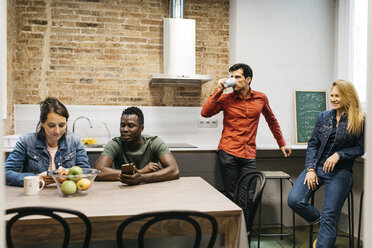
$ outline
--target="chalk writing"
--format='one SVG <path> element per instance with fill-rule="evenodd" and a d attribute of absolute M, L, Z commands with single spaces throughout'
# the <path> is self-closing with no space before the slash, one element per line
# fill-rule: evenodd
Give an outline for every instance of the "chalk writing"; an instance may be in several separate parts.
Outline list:
<path fill-rule="evenodd" d="M 295 91 L 295 117 L 296 121 L 295 125 L 296 129 L 296 143 L 301 144 L 306 144 L 310 138 L 312 134 L 319 113 L 327 109 L 327 104 L 326 99 L 327 95 L 326 91 Z"/>

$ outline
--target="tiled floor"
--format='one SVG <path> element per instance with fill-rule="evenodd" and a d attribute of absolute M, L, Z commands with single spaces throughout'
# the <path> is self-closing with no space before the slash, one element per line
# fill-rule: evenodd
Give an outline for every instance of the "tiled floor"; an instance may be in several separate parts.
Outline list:
<path fill-rule="evenodd" d="M 260 248 L 265 248 L 269 247 L 278 248 L 292 248 L 292 237 L 284 237 L 281 241 L 280 237 L 261 237 Z M 309 227 L 296 227 L 296 248 L 309 248 Z M 345 237 L 338 236 L 336 241 L 335 248 L 349 248 L 349 238 Z M 251 244 L 251 248 L 257 248 L 257 238 L 253 233 Z M 357 244 L 357 239 L 354 239 L 354 248 Z M 340 231 L 339 234 L 347 234 Z M 314 228 L 315 233 L 317 230 L 317 228 Z M 317 234 L 314 234 L 315 239 Z"/>

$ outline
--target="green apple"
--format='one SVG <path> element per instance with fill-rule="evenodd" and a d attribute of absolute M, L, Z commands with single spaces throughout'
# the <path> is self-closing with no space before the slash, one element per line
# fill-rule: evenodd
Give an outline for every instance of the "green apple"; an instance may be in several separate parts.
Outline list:
<path fill-rule="evenodd" d="M 80 175 L 84 174 L 83 173 L 83 169 L 81 167 L 77 166 L 74 166 L 70 168 L 68 172 L 69 178 L 69 179 L 74 181 L 78 181 L 81 177 Z"/>
<path fill-rule="evenodd" d="M 76 193 L 77 189 L 77 187 L 74 181 L 66 180 L 68 181 L 64 181 L 61 186 L 61 192 L 66 195 L 71 195 Z"/>

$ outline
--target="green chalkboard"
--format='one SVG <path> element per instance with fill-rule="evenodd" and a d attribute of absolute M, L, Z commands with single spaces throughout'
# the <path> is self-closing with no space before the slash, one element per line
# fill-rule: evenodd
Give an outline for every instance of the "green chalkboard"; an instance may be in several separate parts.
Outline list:
<path fill-rule="evenodd" d="M 296 140 L 296 144 L 307 144 L 311 136 L 317 120 L 317 118 L 320 112 L 327 110 L 327 91 L 294 91 L 295 109 L 295 118 Z"/>

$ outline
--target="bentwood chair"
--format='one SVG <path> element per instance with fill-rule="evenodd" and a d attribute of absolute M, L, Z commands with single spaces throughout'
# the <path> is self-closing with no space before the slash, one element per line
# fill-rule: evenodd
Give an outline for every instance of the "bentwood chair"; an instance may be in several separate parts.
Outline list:
<path fill-rule="evenodd" d="M 123 240 L 123 234 L 126 234 L 132 231 L 125 231 L 126 228 L 133 225 L 140 225 L 137 238 L 138 246 L 140 248 L 145 248 L 145 235 L 151 226 L 158 223 L 163 225 L 160 227 L 163 231 L 167 229 L 167 225 L 171 230 L 169 232 L 174 234 L 177 228 L 183 225 L 180 224 L 175 226 L 170 223 L 170 221 L 186 222 L 192 225 L 193 229 L 195 232 L 195 238 L 194 242 L 193 247 L 196 248 L 200 247 L 202 236 L 201 226 L 202 227 L 208 228 L 209 225 L 212 229 L 212 233 L 208 243 L 208 248 L 212 248 L 215 243 L 218 231 L 218 225 L 216 219 L 212 216 L 208 214 L 200 212 L 194 211 L 162 211 L 158 212 L 150 212 L 136 215 L 128 218 L 121 223 L 117 231 L 117 246 L 121 248 L 125 247 Z M 201 221 L 207 221 L 208 225 L 201 225 Z M 162 231 L 157 229 L 157 233 Z"/>
<path fill-rule="evenodd" d="M 89 246 L 92 230 L 91 223 L 87 217 L 82 213 L 78 211 L 74 210 L 61 208 L 41 207 L 23 207 L 21 208 L 14 208 L 6 210 L 6 214 L 16 214 L 7 222 L 6 231 L 6 236 L 7 246 L 10 248 L 14 248 L 13 240 L 12 239 L 11 232 L 13 224 L 17 222 L 21 218 L 32 215 L 37 215 L 48 216 L 54 219 L 59 222 L 62 226 L 64 231 L 64 238 L 62 248 L 67 248 L 69 244 L 70 238 L 70 228 L 68 222 L 59 214 L 63 213 L 76 216 L 84 222 L 85 226 L 85 235 L 82 247 L 84 248 L 88 248 Z M 38 229 L 33 231 L 38 232 Z"/>
<path fill-rule="evenodd" d="M 260 204 L 263 192 L 266 182 L 266 178 L 263 172 L 259 171 L 253 171 L 247 173 L 240 177 L 237 183 L 235 190 L 234 198 L 234 202 L 243 209 L 244 217 L 245 217 L 248 239 L 249 244 L 251 240 L 251 234 L 253 223 L 257 210 L 257 209 Z M 250 199 L 249 195 L 250 189 L 255 191 L 253 199 Z"/>

